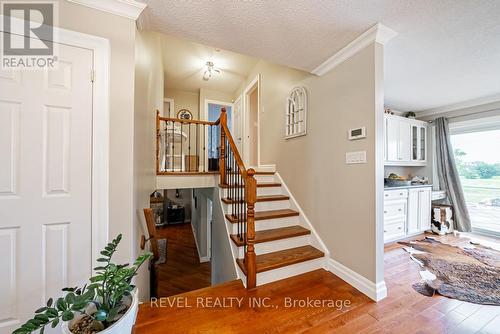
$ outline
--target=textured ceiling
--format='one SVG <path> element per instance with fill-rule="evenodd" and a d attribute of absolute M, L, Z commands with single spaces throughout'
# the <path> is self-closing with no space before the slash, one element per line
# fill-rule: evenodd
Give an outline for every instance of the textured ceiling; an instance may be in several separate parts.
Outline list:
<path fill-rule="evenodd" d="M 182 39 L 167 35 L 162 35 L 163 55 L 163 63 L 165 70 L 165 85 L 167 89 L 178 89 L 188 91 L 196 91 L 200 88 L 215 90 L 227 93 L 232 93 L 237 90 L 244 81 L 253 67 L 257 64 L 258 59 L 233 52 L 223 50 Z M 214 74 L 210 80 L 206 81 L 202 79 L 206 67 L 205 65 L 207 61 L 212 61 L 216 67 L 221 70 L 221 74 Z"/>
<path fill-rule="evenodd" d="M 200 43 L 265 59 L 281 64 L 309 71 L 313 69 L 362 33 L 378 22 L 391 28 L 400 34 L 386 46 L 386 103 L 395 109 L 406 110 L 424 110 L 493 94 L 500 92 L 500 0 L 420 0 L 416 1 L 396 0 L 362 0 L 248 1 L 220 0 L 208 1 L 140 0 L 148 4 L 143 17 L 145 28 L 189 39 Z"/>

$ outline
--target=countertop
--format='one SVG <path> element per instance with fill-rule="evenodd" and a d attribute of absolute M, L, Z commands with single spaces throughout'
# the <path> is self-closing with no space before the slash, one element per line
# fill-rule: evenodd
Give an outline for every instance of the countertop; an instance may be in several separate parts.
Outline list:
<path fill-rule="evenodd" d="M 400 186 L 396 186 L 392 187 L 388 186 L 384 186 L 384 190 L 390 190 L 405 189 L 416 188 L 431 187 L 434 185 L 430 184 L 418 184 L 418 185 Z"/>

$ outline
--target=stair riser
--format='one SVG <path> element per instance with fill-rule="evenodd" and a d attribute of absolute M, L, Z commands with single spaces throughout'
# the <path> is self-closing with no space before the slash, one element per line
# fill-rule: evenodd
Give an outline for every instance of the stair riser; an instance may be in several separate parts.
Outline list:
<path fill-rule="evenodd" d="M 285 194 L 284 193 L 281 187 L 257 187 L 257 196 L 277 195 Z"/>
<path fill-rule="evenodd" d="M 284 194 L 282 187 L 257 187 L 257 196 L 277 195 Z M 228 189 L 224 189 L 223 192 L 223 197 L 228 197 Z"/>
<path fill-rule="evenodd" d="M 285 227 L 289 226 L 300 225 L 299 218 L 298 216 L 294 216 L 292 217 L 287 217 L 283 218 L 273 219 L 258 221 L 255 222 L 255 230 L 258 231 L 262 230 L 278 228 Z M 238 224 L 232 224 L 232 234 L 237 234 Z"/>
<path fill-rule="evenodd" d="M 255 207 L 255 211 L 264 211 L 273 210 L 288 209 L 290 208 L 290 204 L 289 200 L 280 200 L 280 201 L 258 202 L 256 203 Z M 232 212 L 233 206 L 230 204 L 226 204 L 225 212 L 227 212 L 230 214 L 234 213 Z M 235 208 L 235 209 L 237 213 L 237 209 Z"/>
<path fill-rule="evenodd" d="M 255 244 L 255 249 L 256 255 L 266 254 L 269 253 L 307 245 L 310 243 L 310 235 L 301 236 L 283 239 L 260 243 Z M 239 258 L 244 258 L 244 247 L 239 247 L 238 254 L 239 252 Z"/>
<path fill-rule="evenodd" d="M 258 183 L 269 182 L 275 182 L 276 179 L 274 175 L 256 175 L 254 176 Z"/>
<path fill-rule="evenodd" d="M 283 267 L 276 269 L 263 272 L 257 274 L 257 286 L 258 286 L 301 274 L 326 267 L 326 261 L 325 257 L 307 261 Z"/>

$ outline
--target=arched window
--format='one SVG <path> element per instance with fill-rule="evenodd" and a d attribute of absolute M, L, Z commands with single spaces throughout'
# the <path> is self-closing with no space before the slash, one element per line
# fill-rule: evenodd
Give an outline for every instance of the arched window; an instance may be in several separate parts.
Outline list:
<path fill-rule="evenodd" d="M 307 95 L 306 91 L 304 87 L 296 87 L 291 90 L 287 99 L 287 104 L 285 122 L 286 120 L 285 134 L 285 138 L 291 138 L 304 135 L 306 134 L 307 116 Z"/>

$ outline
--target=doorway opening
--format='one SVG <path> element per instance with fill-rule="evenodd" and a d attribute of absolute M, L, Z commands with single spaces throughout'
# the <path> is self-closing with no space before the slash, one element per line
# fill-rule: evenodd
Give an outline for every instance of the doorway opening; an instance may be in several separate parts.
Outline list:
<path fill-rule="evenodd" d="M 455 159 L 472 225 L 473 231 L 482 233 L 500 235 L 500 152 L 497 147 L 500 147 L 500 124 L 492 128 L 490 122 L 487 129 L 472 127 L 463 127 L 452 130 L 451 140 L 454 151 Z"/>
<path fill-rule="evenodd" d="M 205 200 L 199 189 L 167 189 L 155 191 L 151 196 L 150 201 L 154 217 L 157 238 L 166 240 L 165 261 L 156 265 L 155 285 L 158 297 L 166 297 L 202 288 L 211 286 L 211 260 L 210 247 L 212 212 L 211 201 Z"/>
<path fill-rule="evenodd" d="M 208 143 L 208 148 L 205 153 L 207 156 L 205 160 L 209 164 L 206 166 L 206 170 L 211 171 L 219 171 L 219 151 L 220 131 L 220 127 L 210 127 L 206 134 L 206 143 Z M 222 107 L 226 109 L 227 119 L 227 124 L 232 134 L 233 132 L 233 104 L 225 102 L 212 100 L 205 100 L 206 119 L 209 121 L 214 122 L 219 119 Z"/>

